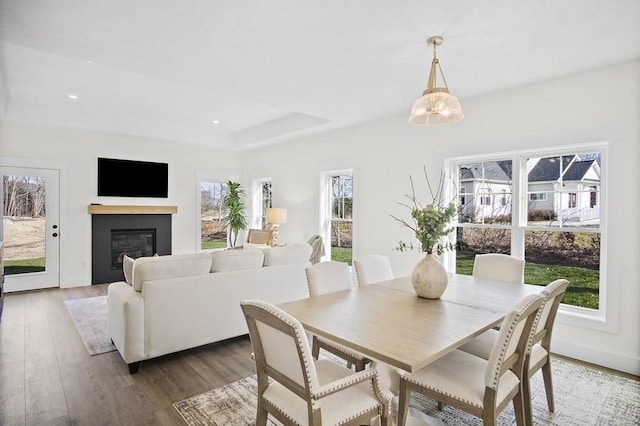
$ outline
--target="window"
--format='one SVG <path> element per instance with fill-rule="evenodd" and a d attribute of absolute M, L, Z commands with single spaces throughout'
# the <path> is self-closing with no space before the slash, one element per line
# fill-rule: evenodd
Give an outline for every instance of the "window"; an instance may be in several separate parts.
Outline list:
<path fill-rule="evenodd" d="M 547 194 L 545 193 L 530 193 L 529 196 L 529 201 L 546 201 L 547 199 Z"/>
<path fill-rule="evenodd" d="M 603 316 L 604 285 L 601 273 L 602 229 L 600 218 L 599 200 L 602 195 L 601 181 L 604 145 L 584 146 L 580 149 L 564 149 L 549 153 L 517 153 L 504 157 L 473 159 L 457 159 L 451 162 L 453 176 L 457 177 L 457 187 L 463 184 L 468 188 L 483 188 L 475 191 L 475 200 L 469 197 L 460 204 L 456 238 L 455 266 L 458 273 L 471 274 L 475 254 L 493 252 L 511 254 L 526 259 L 525 282 L 530 284 L 545 285 L 558 278 L 565 278 L 572 282 L 563 299 L 564 309 L 574 309 L 585 315 Z M 502 201 L 492 206 L 482 193 L 499 191 L 502 195 Z"/>
<path fill-rule="evenodd" d="M 256 179 L 253 181 L 252 194 L 253 194 L 252 201 L 252 209 L 253 215 L 252 222 L 252 226 L 261 229 L 265 229 L 266 225 L 266 209 L 272 207 L 272 182 L 270 178 L 266 178 L 264 179 Z"/>
<path fill-rule="evenodd" d="M 322 226 L 324 230 L 323 237 L 331 243 L 330 256 L 331 260 L 341 261 L 352 264 L 353 211 L 354 204 L 353 175 L 351 170 L 345 171 L 329 172 L 324 174 L 325 178 L 325 182 L 326 194 L 323 202 L 325 214 L 325 224 Z"/>
<path fill-rule="evenodd" d="M 226 190 L 226 183 L 206 180 L 200 180 L 200 187 L 200 249 L 206 249 L 225 248 L 227 245 L 227 233 L 223 223 L 223 214 L 221 202 Z"/>

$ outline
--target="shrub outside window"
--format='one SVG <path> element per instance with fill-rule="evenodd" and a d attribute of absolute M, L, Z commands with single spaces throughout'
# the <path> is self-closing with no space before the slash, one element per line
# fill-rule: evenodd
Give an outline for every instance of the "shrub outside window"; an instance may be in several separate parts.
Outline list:
<path fill-rule="evenodd" d="M 459 213 L 456 237 L 456 273 L 471 274 L 475 255 L 482 253 L 498 253 L 511 254 L 526 260 L 525 283 L 544 285 L 558 278 L 567 278 L 571 284 L 563 300 L 563 304 L 598 313 L 601 308 L 603 286 L 601 269 L 601 236 L 600 209 L 603 146 L 558 150 L 550 155 L 543 153 L 518 153 L 481 159 L 463 158 L 450 161 L 455 187 L 464 188 L 464 196 L 457 196 Z M 486 199 L 488 193 L 502 193 L 500 201 Z"/>

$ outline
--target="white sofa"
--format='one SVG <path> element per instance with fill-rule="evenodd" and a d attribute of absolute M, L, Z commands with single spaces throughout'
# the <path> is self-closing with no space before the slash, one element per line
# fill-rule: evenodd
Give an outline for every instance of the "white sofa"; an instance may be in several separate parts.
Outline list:
<path fill-rule="evenodd" d="M 264 248 L 246 248 L 242 250 L 229 250 L 195 254 L 137 258 L 129 272 L 125 263 L 125 276 L 129 282 L 118 282 L 110 284 L 108 288 L 109 334 L 121 356 L 128 365 L 131 374 L 137 372 L 140 361 L 249 333 L 239 303 L 243 299 L 257 299 L 276 304 L 309 297 L 304 267 L 309 265 L 311 247 L 305 244 L 284 247 Z"/>

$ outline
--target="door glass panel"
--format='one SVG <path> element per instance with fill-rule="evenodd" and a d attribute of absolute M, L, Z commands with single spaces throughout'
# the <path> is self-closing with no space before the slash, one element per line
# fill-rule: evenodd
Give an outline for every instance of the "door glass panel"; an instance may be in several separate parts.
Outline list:
<path fill-rule="evenodd" d="M 4 212 L 3 221 L 4 255 L 5 262 L 4 269 L 6 275 L 24 274 L 45 271 L 45 262 L 46 200 L 46 183 L 45 178 L 39 176 L 3 175 Z"/>

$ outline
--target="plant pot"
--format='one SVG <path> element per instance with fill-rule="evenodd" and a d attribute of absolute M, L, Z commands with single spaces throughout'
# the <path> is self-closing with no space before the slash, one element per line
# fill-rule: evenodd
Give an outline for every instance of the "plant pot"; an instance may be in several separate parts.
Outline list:
<path fill-rule="evenodd" d="M 438 260 L 431 254 L 428 254 L 417 263 L 413 269 L 411 277 L 411 281 L 416 294 L 420 297 L 431 299 L 439 299 L 446 289 L 448 281 L 448 276 L 446 270 Z"/>

